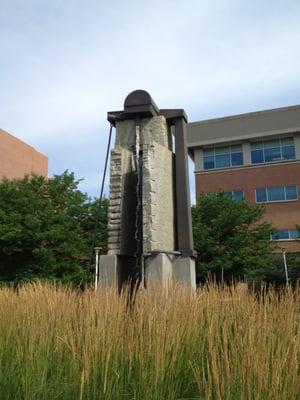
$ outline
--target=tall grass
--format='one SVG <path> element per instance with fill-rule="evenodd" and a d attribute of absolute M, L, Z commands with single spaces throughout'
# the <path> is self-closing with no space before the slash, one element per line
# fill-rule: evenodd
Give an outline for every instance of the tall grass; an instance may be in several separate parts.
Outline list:
<path fill-rule="evenodd" d="M 278 294 L 273 291 L 258 296 L 232 288 L 223 288 L 210 284 L 195 294 L 182 287 L 174 286 L 167 291 L 159 288 L 149 291 L 139 290 L 133 304 L 129 306 L 127 292 L 119 296 L 113 288 L 102 289 L 96 295 L 92 289 L 81 293 L 64 287 L 40 284 L 24 285 L 18 292 L 4 288 L 0 290 L 0 399 L 45 400 L 64 399 L 77 400 L 110 399 L 160 400 L 183 399 L 268 399 L 277 400 L 300 399 L 300 322 L 299 317 L 300 291 L 285 290 Z"/>

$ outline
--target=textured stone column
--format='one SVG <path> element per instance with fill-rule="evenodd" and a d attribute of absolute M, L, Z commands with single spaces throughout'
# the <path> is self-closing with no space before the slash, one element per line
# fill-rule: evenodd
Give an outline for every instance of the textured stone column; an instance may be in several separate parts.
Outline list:
<path fill-rule="evenodd" d="M 174 199 L 173 176 L 173 155 L 170 143 L 170 135 L 164 116 L 157 116 L 146 122 L 142 126 L 143 148 L 143 241 L 144 253 L 155 251 L 174 251 Z"/>

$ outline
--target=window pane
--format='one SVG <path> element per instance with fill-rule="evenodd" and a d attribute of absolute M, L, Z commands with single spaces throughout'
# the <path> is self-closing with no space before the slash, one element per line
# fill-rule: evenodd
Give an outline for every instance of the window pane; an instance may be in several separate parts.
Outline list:
<path fill-rule="evenodd" d="M 265 162 L 269 162 L 279 160 L 281 160 L 281 152 L 280 147 L 276 148 L 265 149 Z"/>
<path fill-rule="evenodd" d="M 204 149 L 203 152 L 204 157 L 209 156 L 214 156 L 214 148 L 210 148 L 212 149 Z"/>
<path fill-rule="evenodd" d="M 285 187 L 286 191 L 286 199 L 288 200 L 292 200 L 297 199 L 297 187 L 295 186 L 287 186 Z"/>
<path fill-rule="evenodd" d="M 294 140 L 291 136 L 291 138 L 287 138 L 281 139 L 281 144 L 282 146 L 286 146 L 290 145 L 294 146 Z"/>
<path fill-rule="evenodd" d="M 257 141 L 259 142 L 255 142 L 251 143 L 251 150 L 258 150 L 263 148 L 263 146 L 262 141 Z"/>
<path fill-rule="evenodd" d="M 260 189 L 256 189 L 256 201 L 259 202 L 266 202 L 267 200 L 266 188 L 262 188 Z"/>
<path fill-rule="evenodd" d="M 240 153 L 235 153 L 231 154 L 231 164 L 232 166 L 243 165 L 243 154 L 242 152 Z"/>
<path fill-rule="evenodd" d="M 215 166 L 214 157 L 212 156 L 207 156 L 209 157 L 204 157 L 204 169 L 211 169 L 215 168 Z"/>
<path fill-rule="evenodd" d="M 263 144 L 264 142 L 264 147 L 265 149 L 269 148 L 280 147 L 280 140 L 271 140 L 269 141 L 264 141 Z"/>
<path fill-rule="evenodd" d="M 236 200 L 242 200 L 244 198 L 244 194 L 242 190 L 235 190 L 237 191 L 233 191 L 232 194 L 232 198 Z"/>
<path fill-rule="evenodd" d="M 216 155 L 215 160 L 216 164 L 216 168 L 230 167 L 230 154 L 226 154 L 228 155 Z"/>
<path fill-rule="evenodd" d="M 265 162 L 264 161 L 263 156 L 263 150 L 252 150 L 251 153 L 251 160 L 252 164 L 261 163 Z"/>
<path fill-rule="evenodd" d="M 299 239 L 300 237 L 300 230 L 296 229 L 291 229 L 290 231 L 289 229 L 290 235 L 290 239 Z"/>
<path fill-rule="evenodd" d="M 285 146 L 283 147 L 282 148 L 282 158 L 285 159 L 295 159 L 295 150 L 294 146 Z"/>
<path fill-rule="evenodd" d="M 223 154 L 221 155 L 225 154 L 229 154 L 229 147 L 217 147 L 219 148 L 215 148 L 215 152 L 216 156 L 218 153 L 218 155 Z"/>
<path fill-rule="evenodd" d="M 281 230 L 279 231 L 278 232 L 278 238 L 281 239 L 289 239 L 289 234 L 288 230 Z"/>
<path fill-rule="evenodd" d="M 272 239 L 275 240 L 288 240 L 289 238 L 289 231 L 287 230 L 279 230 L 277 231 L 272 233 Z"/>
<path fill-rule="evenodd" d="M 242 151 L 242 145 L 235 145 L 231 146 L 231 153 L 243 152 Z"/>
<path fill-rule="evenodd" d="M 285 194 L 284 187 L 273 187 L 267 189 L 268 193 L 268 201 L 276 201 L 285 200 Z"/>

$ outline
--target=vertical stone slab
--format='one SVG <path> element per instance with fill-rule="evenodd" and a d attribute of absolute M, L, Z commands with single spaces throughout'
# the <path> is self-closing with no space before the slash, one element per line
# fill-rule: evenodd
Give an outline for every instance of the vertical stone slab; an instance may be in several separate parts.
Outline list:
<path fill-rule="evenodd" d="M 137 201 L 136 186 L 137 175 L 136 166 L 134 162 L 135 128 L 135 123 L 131 120 L 117 122 L 115 146 L 111 152 L 110 183 L 110 200 L 108 216 L 108 255 L 116 254 L 120 255 L 133 256 L 136 249 L 134 240 L 135 232 L 136 205 Z"/>
<path fill-rule="evenodd" d="M 140 121 L 141 127 L 142 136 L 143 144 L 146 145 L 146 144 L 151 145 L 154 141 L 167 149 L 172 150 L 172 138 L 167 125 L 166 120 L 164 116 L 155 116 L 151 118 L 143 119 Z"/>
<path fill-rule="evenodd" d="M 157 116 L 147 120 L 143 120 L 141 125 L 143 146 L 143 232 L 144 252 L 159 251 L 174 251 L 174 200 L 173 177 L 173 157 L 171 143 L 171 134 L 163 116 Z"/>
<path fill-rule="evenodd" d="M 144 252 L 159 251 L 174 251 L 174 198 L 173 188 L 172 159 L 172 152 L 166 148 L 153 141 L 152 145 L 143 145 L 143 177 L 144 181 L 143 190 L 143 218 L 144 222 L 143 226 Z"/>
<path fill-rule="evenodd" d="M 111 151 L 110 170 L 110 198 L 108 214 L 108 256 L 100 256 L 99 273 L 99 283 L 105 285 L 117 285 L 119 291 L 123 283 L 128 282 L 133 278 L 136 273 L 136 264 L 134 256 L 136 251 L 135 227 L 136 223 L 137 191 L 137 167 L 135 161 L 135 121 L 131 120 L 116 122 L 116 131 L 115 148 Z"/>
<path fill-rule="evenodd" d="M 121 245 L 121 209 L 122 187 L 122 150 L 113 149 L 111 152 L 110 177 L 110 199 L 108 213 L 108 254 L 110 255 L 119 254 Z"/>

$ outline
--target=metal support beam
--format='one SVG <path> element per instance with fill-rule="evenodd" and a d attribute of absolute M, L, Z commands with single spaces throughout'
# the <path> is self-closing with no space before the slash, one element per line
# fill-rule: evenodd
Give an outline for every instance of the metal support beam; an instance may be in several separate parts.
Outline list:
<path fill-rule="evenodd" d="M 194 256 L 191 209 L 189 182 L 188 166 L 187 147 L 187 141 L 186 122 L 184 118 L 176 118 L 174 122 L 175 128 L 175 149 L 176 197 L 177 228 L 177 240 L 178 250 L 185 256 Z"/>

